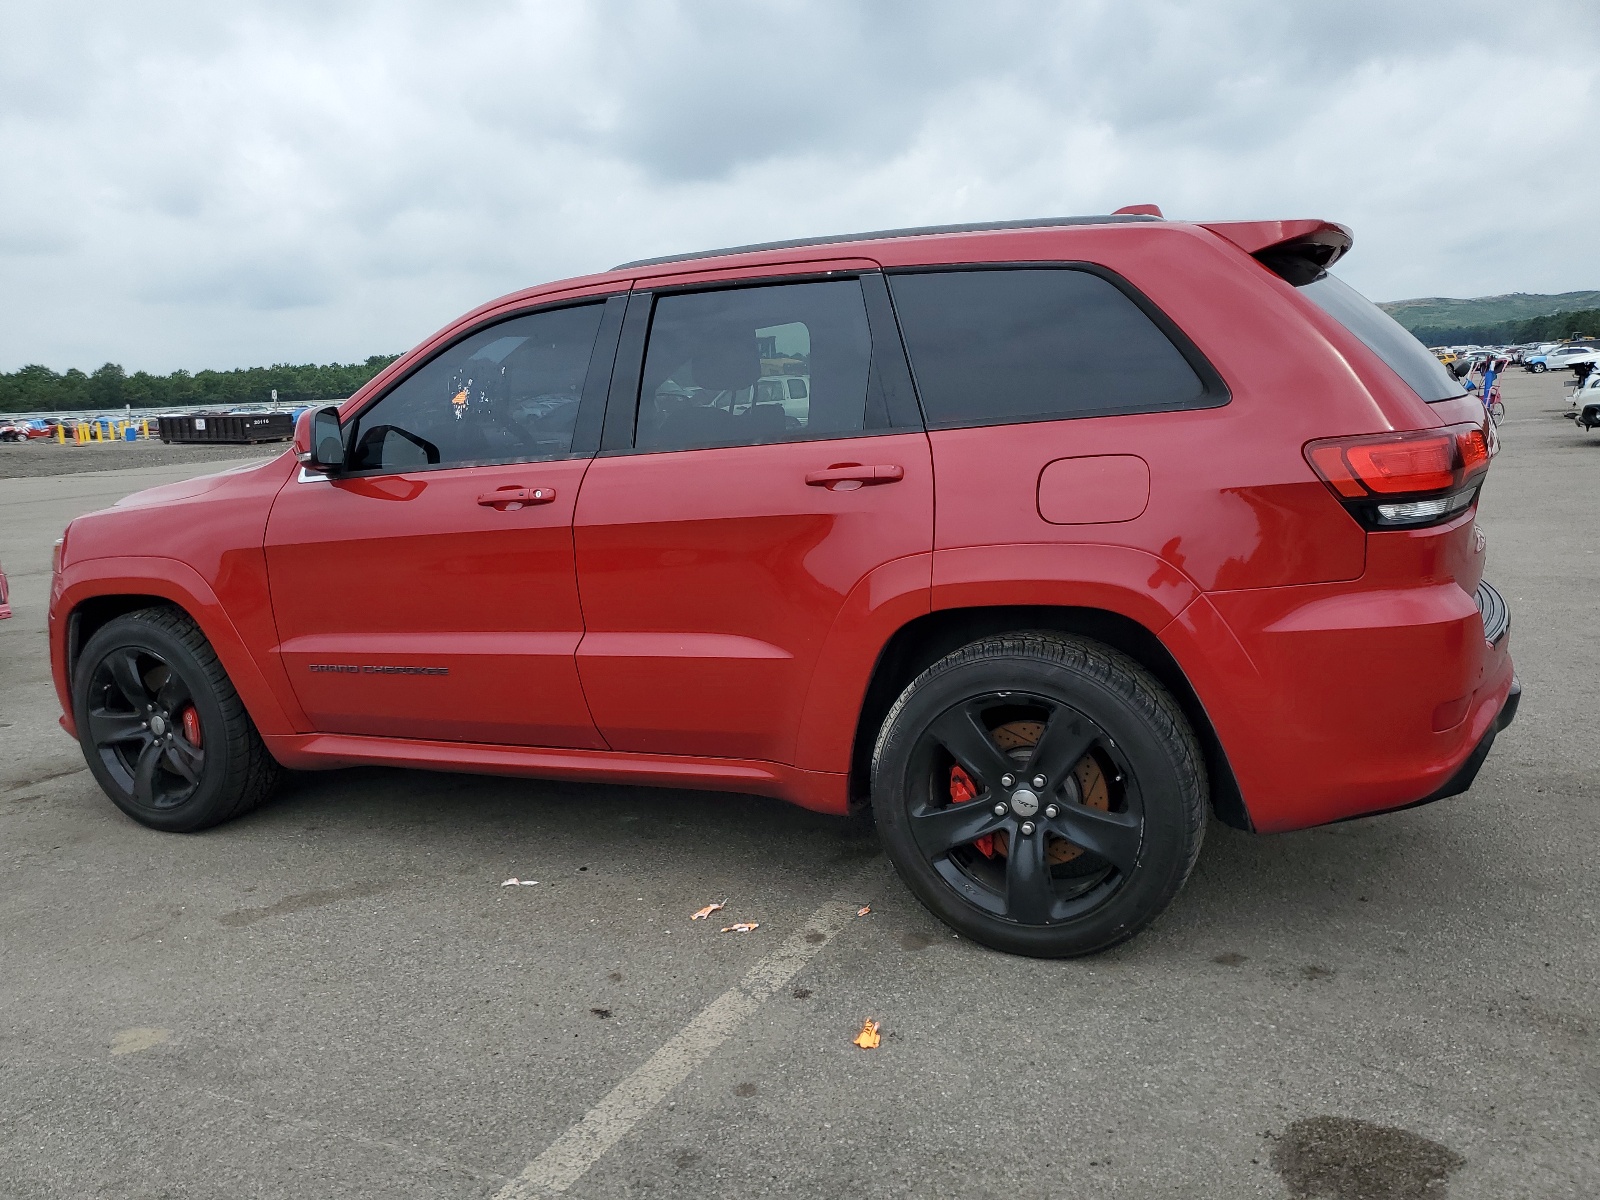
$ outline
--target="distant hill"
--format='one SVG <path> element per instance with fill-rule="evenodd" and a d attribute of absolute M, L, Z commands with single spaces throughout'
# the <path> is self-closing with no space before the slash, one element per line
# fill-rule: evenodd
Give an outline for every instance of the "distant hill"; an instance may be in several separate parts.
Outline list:
<path fill-rule="evenodd" d="M 1544 339 L 1560 337 L 1570 332 L 1586 332 L 1600 306 L 1600 291 L 1578 291 L 1551 295 L 1519 293 L 1464 299 L 1433 297 L 1382 303 L 1380 306 L 1427 345 L 1443 345 L 1467 343 L 1499 344 L 1535 338 Z M 1573 313 L 1572 321 L 1554 315 Z"/>

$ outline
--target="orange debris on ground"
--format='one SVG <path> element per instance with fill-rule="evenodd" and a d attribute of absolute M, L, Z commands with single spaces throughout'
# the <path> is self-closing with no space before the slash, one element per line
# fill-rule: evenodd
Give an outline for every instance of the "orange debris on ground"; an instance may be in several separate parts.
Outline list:
<path fill-rule="evenodd" d="M 860 1032 L 853 1040 L 853 1044 L 864 1049 L 878 1048 L 880 1044 L 880 1023 L 871 1019 L 866 1019 Z"/>

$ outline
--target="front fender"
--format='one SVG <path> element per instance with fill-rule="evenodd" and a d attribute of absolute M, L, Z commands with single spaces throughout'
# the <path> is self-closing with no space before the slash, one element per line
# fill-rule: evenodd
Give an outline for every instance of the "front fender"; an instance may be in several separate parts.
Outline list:
<path fill-rule="evenodd" d="M 81 560 L 64 568 L 53 584 L 48 629 L 53 680 L 63 709 L 62 727 L 76 738 L 67 642 L 70 614 L 90 599 L 123 595 L 149 595 L 168 601 L 186 611 L 198 624 L 212 646 L 256 726 L 263 735 L 293 734 L 305 728 L 305 719 L 291 697 L 281 697 L 261 669 L 225 608 L 202 576 L 191 567 L 174 559 L 154 557 L 118 557 Z"/>
<path fill-rule="evenodd" d="M 1108 610 L 1126 617 L 1156 633 L 1169 623 L 1199 592 L 1178 569 L 1150 554 L 1122 547 L 1088 544 L 1033 544 L 949 549 L 910 556 L 882 565 L 859 582 L 847 598 L 827 637 L 809 686 L 797 741 L 795 765 L 809 771 L 848 772 L 861 711 L 878 659 L 894 635 L 917 618 L 941 609 L 1010 607 L 1070 607 Z"/>

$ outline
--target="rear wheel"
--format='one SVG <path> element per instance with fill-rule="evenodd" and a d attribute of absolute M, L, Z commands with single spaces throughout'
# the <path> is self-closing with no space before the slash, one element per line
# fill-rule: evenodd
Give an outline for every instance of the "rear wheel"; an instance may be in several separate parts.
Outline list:
<path fill-rule="evenodd" d="M 151 608 L 114 618 L 92 636 L 82 652 L 76 673 L 74 708 L 80 743 L 92 773 L 114 803 L 137 822 L 163 831 L 188 832 L 212 826 L 254 808 L 269 795 L 280 774 L 209 643 L 190 617 L 171 608 Z"/>
<path fill-rule="evenodd" d="M 885 849 L 906 884 L 936 915 L 962 934 L 999 949 L 1043 958 L 1096 953 L 1134 935 L 1168 905 L 1191 871 L 1203 837 L 1206 785 L 1201 751 L 1175 702 L 1145 670 L 1128 657 L 1090 640 L 1042 632 L 987 637 L 944 658 L 911 683 L 890 711 L 878 740 L 873 763 L 873 808 Z"/>

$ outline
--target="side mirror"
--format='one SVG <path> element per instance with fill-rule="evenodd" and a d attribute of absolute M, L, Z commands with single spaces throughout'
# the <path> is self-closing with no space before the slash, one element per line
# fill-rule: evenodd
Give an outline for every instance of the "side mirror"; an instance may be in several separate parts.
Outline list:
<path fill-rule="evenodd" d="M 293 445 L 297 459 L 306 470 L 337 473 L 345 467 L 345 449 L 336 405 L 303 411 L 297 421 Z"/>

